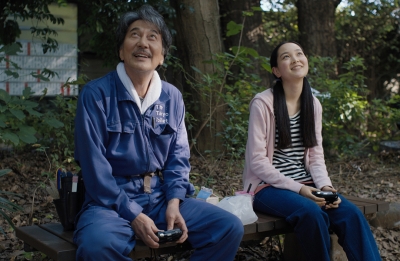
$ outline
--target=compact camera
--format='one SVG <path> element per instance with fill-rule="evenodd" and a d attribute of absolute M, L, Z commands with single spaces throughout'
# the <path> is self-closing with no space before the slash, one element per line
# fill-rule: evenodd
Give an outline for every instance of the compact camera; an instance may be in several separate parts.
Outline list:
<path fill-rule="evenodd" d="M 159 243 L 175 242 L 176 241 L 182 236 L 182 231 L 179 229 L 172 229 L 174 230 L 162 231 L 158 231 L 156 234 L 159 239 Z"/>
<path fill-rule="evenodd" d="M 311 193 L 317 197 L 324 198 L 326 202 L 326 204 L 330 204 L 334 202 L 338 199 L 338 194 L 336 192 L 326 191 L 314 191 Z"/>

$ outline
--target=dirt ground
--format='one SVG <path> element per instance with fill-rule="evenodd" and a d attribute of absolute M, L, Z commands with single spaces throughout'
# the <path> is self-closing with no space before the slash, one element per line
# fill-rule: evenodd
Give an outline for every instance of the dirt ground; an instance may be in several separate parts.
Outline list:
<path fill-rule="evenodd" d="M 32 224 L 40 224 L 54 222 L 58 222 L 59 220 L 52 202 L 53 198 L 47 193 L 44 187 L 49 184 L 46 176 L 41 174 L 50 170 L 54 170 L 59 166 L 50 166 L 49 162 L 44 153 L 35 151 L 28 152 L 17 155 L 10 151 L 1 151 L 0 156 L 0 169 L 12 169 L 11 173 L 0 178 L 0 191 L 18 193 L 18 196 L 0 194 L 0 197 L 6 198 L 22 207 L 24 211 L 16 213 L 9 213 L 16 227 Z M 334 185 L 342 194 L 374 199 L 390 202 L 400 202 L 400 154 L 381 152 L 377 160 L 364 159 L 354 160 L 327 161 L 327 167 Z M 221 197 L 233 195 L 234 191 L 242 189 L 241 174 L 243 167 L 241 162 L 222 159 L 211 160 L 200 157 L 192 157 L 191 161 L 192 167 L 191 180 L 197 187 L 204 186 L 212 188 L 217 195 Z M 0 226 L 5 232 L 0 234 L 0 260 L 51 260 L 40 253 L 25 253 L 23 249 L 23 242 L 16 238 L 13 230 L 1 216 L 0 219 Z M 248 242 L 239 248 L 235 260 L 282 260 L 279 255 L 279 246 L 283 238 L 278 236 L 258 242 Z M 400 228 L 389 229 L 380 227 L 371 227 L 372 231 L 375 236 L 383 261 L 400 260 Z M 189 260 L 190 252 L 169 256 L 159 257 L 159 260 Z"/>

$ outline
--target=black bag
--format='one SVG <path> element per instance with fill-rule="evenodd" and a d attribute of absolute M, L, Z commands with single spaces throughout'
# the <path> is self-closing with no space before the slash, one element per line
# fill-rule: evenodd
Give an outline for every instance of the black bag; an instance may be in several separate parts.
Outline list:
<path fill-rule="evenodd" d="M 74 230 L 74 224 L 75 218 L 81 209 L 84 202 L 85 190 L 83 179 L 80 170 L 79 173 L 74 175 L 69 172 L 64 172 L 59 170 L 57 173 L 57 182 L 59 195 L 59 199 L 54 199 L 53 202 L 55 205 L 57 213 L 60 219 L 60 220 L 65 232 L 66 231 Z"/>

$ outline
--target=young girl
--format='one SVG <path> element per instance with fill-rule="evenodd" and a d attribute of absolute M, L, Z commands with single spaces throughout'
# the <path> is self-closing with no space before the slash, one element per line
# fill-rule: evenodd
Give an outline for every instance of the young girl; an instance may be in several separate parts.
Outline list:
<path fill-rule="evenodd" d="M 272 52 L 270 62 L 273 74 L 277 78 L 274 87 L 256 95 L 250 104 L 250 115 L 243 177 L 244 189 L 255 192 L 254 203 L 254 210 L 283 217 L 291 224 L 308 260 L 330 260 L 330 242 L 329 227 L 335 232 L 349 260 L 367 261 L 372 260 L 381 260 L 377 247 L 369 226 L 363 215 L 356 206 L 340 195 L 334 203 L 326 204 L 325 199 L 314 196 L 311 192 L 320 190 L 336 192 L 327 173 L 323 153 L 321 132 L 322 128 L 322 108 L 320 102 L 312 94 L 310 86 L 306 78 L 308 71 L 308 61 L 300 45 L 294 42 L 282 42 Z"/>

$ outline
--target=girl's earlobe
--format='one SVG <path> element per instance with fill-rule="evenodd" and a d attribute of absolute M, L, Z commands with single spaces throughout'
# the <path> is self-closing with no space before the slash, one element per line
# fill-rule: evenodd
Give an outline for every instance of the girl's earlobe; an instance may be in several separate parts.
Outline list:
<path fill-rule="evenodd" d="M 278 78 L 282 77 L 281 76 L 280 72 L 279 71 L 276 67 L 273 67 L 272 69 L 272 73 Z"/>

